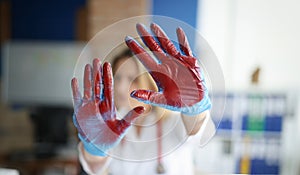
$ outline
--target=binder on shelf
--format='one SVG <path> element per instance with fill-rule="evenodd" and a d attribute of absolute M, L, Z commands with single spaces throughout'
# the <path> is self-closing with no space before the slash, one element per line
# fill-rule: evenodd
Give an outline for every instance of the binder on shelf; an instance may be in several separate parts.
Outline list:
<path fill-rule="evenodd" d="M 217 136 L 224 137 L 224 132 L 227 140 L 229 138 L 232 143 L 234 151 L 233 152 L 235 159 L 235 165 L 236 173 L 259 174 L 280 174 L 280 165 L 281 157 L 280 153 L 282 128 L 287 106 L 286 105 L 287 96 L 283 93 L 245 92 L 237 92 L 233 93 L 228 93 L 226 97 L 226 104 L 223 116 L 218 128 Z M 214 115 L 213 110 L 210 114 Z M 212 105 L 219 105 L 217 103 Z"/>

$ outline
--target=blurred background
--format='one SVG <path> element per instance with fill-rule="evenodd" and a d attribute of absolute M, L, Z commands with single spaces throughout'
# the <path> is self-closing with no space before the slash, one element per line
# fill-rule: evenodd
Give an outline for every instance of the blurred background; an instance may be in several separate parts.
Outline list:
<path fill-rule="evenodd" d="M 0 110 L 0 174 L 18 174 L 14 169 L 21 174 L 78 174 L 80 170 L 77 154 L 77 141 L 76 131 L 72 123 L 72 109 L 70 84 L 77 58 L 85 45 L 97 32 L 109 25 L 120 20 L 139 15 L 163 15 L 181 20 L 196 28 L 209 43 L 219 59 L 225 78 L 227 94 L 227 101 L 223 118 L 218 129 L 217 135 L 204 147 L 195 150 L 196 174 L 216 173 L 223 174 L 241 173 L 246 174 L 300 174 L 300 155 L 297 150 L 300 146 L 300 105 L 298 101 L 300 96 L 300 78 L 298 77 L 300 61 L 299 43 L 300 37 L 300 0 L 195 0 L 185 2 L 177 0 L 112 0 L 108 1 L 98 0 L 77 0 L 69 1 L 47 0 L 42 1 L 34 0 L 0 0 L 1 37 L 0 78 L 1 97 Z M 214 105 L 218 105 L 218 95 L 215 101 Z"/>

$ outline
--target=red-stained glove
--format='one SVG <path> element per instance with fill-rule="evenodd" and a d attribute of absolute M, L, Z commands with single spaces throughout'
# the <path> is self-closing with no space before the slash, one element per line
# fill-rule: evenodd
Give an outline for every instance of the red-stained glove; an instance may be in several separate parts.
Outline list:
<path fill-rule="evenodd" d="M 124 136 L 127 129 L 131 126 L 131 122 L 142 113 L 144 112 L 144 107 L 140 106 L 135 108 L 131 111 L 121 120 L 116 119 L 116 110 L 113 98 L 113 79 L 110 63 L 104 63 L 102 72 L 100 61 L 96 58 L 93 62 L 93 68 L 88 64 L 86 65 L 84 73 L 84 97 L 80 95 L 78 83 L 76 78 L 72 79 L 73 100 L 74 106 L 74 112 L 73 121 L 78 131 L 78 135 L 83 144 L 85 149 L 92 155 L 105 156 L 105 152 L 119 143 Z"/>
<path fill-rule="evenodd" d="M 158 41 L 158 43 L 153 37 L 145 28 L 142 24 L 137 24 L 137 30 L 142 39 L 145 44 L 152 52 L 157 59 L 153 59 L 150 54 L 145 51 L 143 47 L 139 45 L 137 41 L 130 37 L 126 37 L 126 42 L 128 46 L 146 68 L 156 83 L 158 88 L 158 92 L 147 90 L 136 90 L 131 93 L 131 96 L 142 102 L 166 108 L 175 111 L 179 111 L 187 115 L 196 115 L 211 108 L 211 105 L 204 79 L 201 73 L 197 58 L 193 57 L 191 50 L 184 32 L 181 28 L 176 29 L 180 48 L 184 55 L 179 52 L 160 27 L 152 22 L 151 29 Z"/>

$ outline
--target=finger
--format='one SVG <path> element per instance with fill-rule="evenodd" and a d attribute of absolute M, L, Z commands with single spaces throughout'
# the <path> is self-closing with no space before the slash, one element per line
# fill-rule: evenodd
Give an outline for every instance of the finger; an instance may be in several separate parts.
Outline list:
<path fill-rule="evenodd" d="M 192 53 L 191 49 L 190 48 L 188 40 L 184 32 L 181 28 L 177 28 L 176 32 L 177 34 L 178 40 L 180 47 L 180 48 L 185 55 L 188 56 L 193 56 Z"/>
<path fill-rule="evenodd" d="M 137 99 L 137 100 L 147 104 L 157 105 L 156 106 L 167 104 L 167 101 L 164 95 L 161 93 L 149 90 L 135 90 L 130 93 L 131 97 Z"/>
<path fill-rule="evenodd" d="M 85 66 L 84 77 L 84 99 L 88 99 L 87 100 L 91 99 L 92 95 L 92 68 L 90 64 L 88 64 Z"/>
<path fill-rule="evenodd" d="M 94 59 L 93 62 L 93 73 L 94 87 L 93 85 L 94 89 L 94 95 L 97 102 L 100 100 L 101 84 L 102 80 L 101 73 L 101 64 L 99 59 Z"/>
<path fill-rule="evenodd" d="M 122 122 L 126 122 L 130 124 L 140 115 L 145 111 L 145 108 L 143 106 L 140 106 L 136 107 L 129 112 L 127 114 L 121 121 Z"/>
<path fill-rule="evenodd" d="M 138 23 L 136 26 L 138 32 L 146 46 L 154 53 L 157 58 L 159 58 L 162 62 L 164 55 L 165 57 L 165 53 L 161 48 L 161 47 L 148 31 L 146 29 L 143 24 Z"/>
<path fill-rule="evenodd" d="M 72 120 L 75 127 L 78 128 L 79 127 L 80 129 L 76 116 L 75 112 L 72 117 Z"/>
<path fill-rule="evenodd" d="M 79 89 L 78 81 L 77 78 L 73 78 L 71 81 L 72 92 L 73 96 L 73 104 L 75 108 L 76 106 L 76 108 L 80 105 L 81 101 L 81 95 Z"/>
<path fill-rule="evenodd" d="M 151 23 L 150 27 L 152 31 L 156 36 L 160 43 L 163 49 L 170 55 L 174 57 L 176 57 L 179 53 L 179 52 L 176 48 L 172 41 L 168 38 L 164 31 L 156 24 L 155 23 Z"/>
<path fill-rule="evenodd" d="M 131 37 L 127 36 L 125 39 L 127 45 L 130 49 L 137 57 L 142 64 L 144 65 L 147 70 L 154 70 L 156 68 L 157 64 L 157 63 L 135 40 Z"/>
<path fill-rule="evenodd" d="M 107 106 L 111 109 L 115 108 L 114 107 L 113 98 L 113 79 L 111 67 L 110 63 L 106 62 L 105 62 L 103 66 L 103 89 L 104 101 L 105 101 Z"/>

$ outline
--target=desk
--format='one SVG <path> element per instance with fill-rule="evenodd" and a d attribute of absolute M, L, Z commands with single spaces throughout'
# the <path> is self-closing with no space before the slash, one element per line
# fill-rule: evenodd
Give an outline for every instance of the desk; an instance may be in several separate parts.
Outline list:
<path fill-rule="evenodd" d="M 10 168 L 18 170 L 22 175 L 39 175 L 46 174 L 46 172 L 50 172 L 53 174 L 58 174 L 77 175 L 79 172 L 80 164 L 76 154 L 73 156 L 55 156 L 47 158 L 38 159 L 33 157 L 27 156 L 21 156 L 12 158 L 11 154 L 7 154 L 5 155 L 0 155 L 0 167 Z"/>

